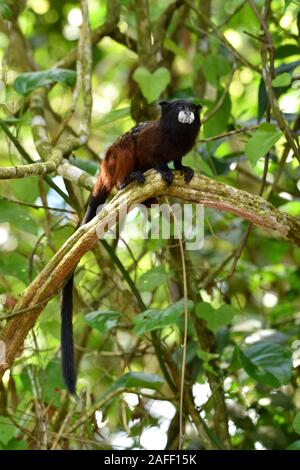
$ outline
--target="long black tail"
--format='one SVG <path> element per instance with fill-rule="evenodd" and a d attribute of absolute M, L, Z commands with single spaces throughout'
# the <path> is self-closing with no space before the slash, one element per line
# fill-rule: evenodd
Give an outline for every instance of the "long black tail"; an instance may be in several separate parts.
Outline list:
<path fill-rule="evenodd" d="M 74 353 L 73 336 L 72 316 L 73 308 L 73 291 L 74 271 L 71 276 L 63 288 L 61 302 L 61 349 L 62 371 L 65 384 L 68 390 L 72 395 L 76 395 L 76 369 Z"/>
<path fill-rule="evenodd" d="M 76 396 L 76 379 L 77 377 L 74 351 L 73 332 L 72 318 L 73 308 L 73 293 L 74 271 L 62 290 L 61 305 L 61 346 L 62 374 L 66 387 L 70 394 Z M 102 194 L 96 197 L 92 196 L 90 198 L 85 216 L 82 222 L 82 225 L 93 219 L 97 212 L 97 209 L 99 205 L 105 202 L 107 196 L 107 192 L 103 190 Z"/>

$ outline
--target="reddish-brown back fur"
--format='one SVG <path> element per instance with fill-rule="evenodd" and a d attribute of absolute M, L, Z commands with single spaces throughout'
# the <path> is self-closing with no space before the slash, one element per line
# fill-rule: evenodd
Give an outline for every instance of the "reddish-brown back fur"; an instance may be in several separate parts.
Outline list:
<path fill-rule="evenodd" d="M 113 186 L 121 184 L 132 171 L 139 170 L 146 171 L 154 166 L 154 156 L 156 152 L 157 145 L 158 121 L 152 121 L 136 134 L 130 131 L 123 135 L 114 143 L 109 147 L 103 160 L 98 178 L 93 190 L 93 196 L 97 196 L 104 189 L 108 194 Z"/>
<path fill-rule="evenodd" d="M 115 143 L 110 146 L 106 153 L 104 161 L 102 163 L 99 175 L 93 190 L 93 196 L 97 197 L 104 188 L 108 195 L 113 186 L 123 183 L 121 182 L 134 170 L 135 164 L 135 144 L 133 138 L 130 134 L 126 134 L 120 137 Z"/>

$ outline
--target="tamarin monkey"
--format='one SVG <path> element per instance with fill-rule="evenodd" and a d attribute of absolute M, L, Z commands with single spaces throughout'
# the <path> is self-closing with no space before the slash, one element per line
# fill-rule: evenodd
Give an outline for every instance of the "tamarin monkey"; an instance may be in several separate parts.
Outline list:
<path fill-rule="evenodd" d="M 180 99 L 171 102 L 165 101 L 160 102 L 161 114 L 159 119 L 148 122 L 141 122 L 119 138 L 108 149 L 101 167 L 100 172 L 89 200 L 87 210 L 82 224 L 89 222 L 96 214 L 98 206 L 104 203 L 111 190 L 115 185 L 120 190 L 134 180 L 141 184 L 145 182 L 144 172 L 152 168 L 156 169 L 166 183 L 170 185 L 173 179 L 172 170 L 167 166 L 168 162 L 173 161 L 175 169 L 180 170 L 187 185 L 195 174 L 191 168 L 182 165 L 182 157 L 194 146 L 201 124 L 199 113 L 201 106 L 184 99 Z M 76 371 L 74 355 L 72 319 L 73 301 L 72 295 L 74 275 L 74 271 L 62 290 L 61 319 L 62 372 L 66 387 L 71 394 L 76 395 Z"/>

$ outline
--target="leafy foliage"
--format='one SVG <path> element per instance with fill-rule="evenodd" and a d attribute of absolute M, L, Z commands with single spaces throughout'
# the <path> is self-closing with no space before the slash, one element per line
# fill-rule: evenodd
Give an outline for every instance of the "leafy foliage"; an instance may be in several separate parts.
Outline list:
<path fill-rule="evenodd" d="M 135 325 L 134 330 L 137 335 L 143 335 L 148 332 L 159 329 L 176 324 L 179 319 L 182 315 L 184 311 L 184 300 L 179 300 L 181 301 L 176 302 L 165 309 L 161 310 L 152 309 L 146 310 L 138 315 L 134 319 L 134 323 Z M 191 310 L 193 306 L 193 302 L 188 300 L 188 309 Z"/>
<path fill-rule="evenodd" d="M 157 390 L 162 386 L 163 382 L 162 378 L 156 374 L 143 373 L 133 372 L 129 372 L 121 377 L 115 382 L 111 388 L 113 390 L 123 387 L 131 388 L 146 387 L 150 389 Z"/>
<path fill-rule="evenodd" d="M 254 167 L 259 159 L 268 153 L 280 138 L 282 135 L 282 133 L 277 131 L 275 127 L 271 124 L 265 123 L 266 124 L 261 124 L 259 128 L 254 132 L 252 136 L 248 141 L 245 147 L 245 153 Z"/>
<path fill-rule="evenodd" d="M 37 88 L 47 86 L 52 84 L 58 82 L 64 83 L 70 86 L 74 86 L 76 79 L 76 75 L 74 71 L 68 70 L 58 69 L 49 70 L 38 72 L 30 72 L 19 75 L 16 79 L 14 83 L 14 87 L 17 92 L 22 95 L 26 95 L 28 94 Z"/>

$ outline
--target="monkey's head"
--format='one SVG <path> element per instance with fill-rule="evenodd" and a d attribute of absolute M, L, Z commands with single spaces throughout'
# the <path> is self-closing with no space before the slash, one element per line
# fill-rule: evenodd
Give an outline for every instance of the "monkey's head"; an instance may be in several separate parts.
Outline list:
<path fill-rule="evenodd" d="M 199 110 L 201 109 L 201 105 L 195 104 L 188 100 L 182 99 L 171 101 L 161 101 L 159 104 L 161 108 L 161 120 L 168 123 L 173 125 L 175 128 L 182 125 L 185 127 L 191 126 L 200 128 L 200 121 Z"/>

